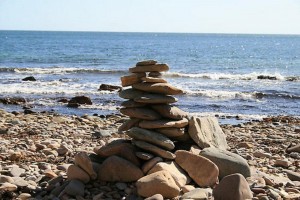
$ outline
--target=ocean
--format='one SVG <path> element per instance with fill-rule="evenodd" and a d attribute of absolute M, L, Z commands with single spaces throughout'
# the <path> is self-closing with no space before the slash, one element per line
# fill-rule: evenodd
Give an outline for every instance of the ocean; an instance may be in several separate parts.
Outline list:
<path fill-rule="evenodd" d="M 267 116 L 276 116 L 281 115 L 300 116 L 300 35 L 251 35 L 229 34 L 200 34 L 178 33 L 127 33 L 93 32 L 53 32 L 31 31 L 0 31 L 0 98 L 9 97 L 24 97 L 34 111 L 52 111 L 64 114 L 73 115 L 94 114 L 105 115 L 118 113 L 118 109 L 123 99 L 119 98 L 117 92 L 98 91 L 100 84 L 120 85 L 120 77 L 128 73 L 128 68 L 134 66 L 136 62 L 147 59 L 153 59 L 169 65 L 170 70 L 164 74 L 164 78 L 170 83 L 184 90 L 184 94 L 176 97 L 180 100 L 175 104 L 187 112 L 203 116 L 212 116 L 216 115 L 221 117 L 247 119 L 260 119 Z M 86 95 L 92 99 L 93 105 L 77 108 L 69 108 L 64 104 L 56 102 L 62 98 L 70 98 L 78 95 Z M 22 106 L 0 104 L 0 108 L 12 111 L 22 111 Z M 35 82 L 25 82 L 21 80 L 28 76 L 33 76 L 38 80 Z"/>

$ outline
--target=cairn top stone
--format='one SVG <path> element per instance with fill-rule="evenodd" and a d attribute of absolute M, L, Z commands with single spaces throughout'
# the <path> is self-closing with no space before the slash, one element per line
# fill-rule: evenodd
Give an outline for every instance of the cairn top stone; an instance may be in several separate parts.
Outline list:
<path fill-rule="evenodd" d="M 157 61 L 153 60 L 145 60 L 143 61 L 138 62 L 137 61 L 136 66 L 144 66 L 153 65 L 157 64 Z"/>
<path fill-rule="evenodd" d="M 169 70 L 169 66 L 166 64 L 156 64 L 152 65 L 138 66 L 137 66 L 130 68 L 129 67 L 129 72 L 133 73 L 146 72 L 158 72 L 167 71 Z"/>

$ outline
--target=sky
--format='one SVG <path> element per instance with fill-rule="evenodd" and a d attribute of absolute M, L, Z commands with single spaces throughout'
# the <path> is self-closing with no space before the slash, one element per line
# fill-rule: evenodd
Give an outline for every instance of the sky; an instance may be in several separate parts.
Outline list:
<path fill-rule="evenodd" d="M 267 34 L 300 34 L 300 0 L 0 0 L 0 30 L 39 30 L 62 31 L 102 31 L 125 32 L 176 32 L 199 33 L 250 33 Z"/>

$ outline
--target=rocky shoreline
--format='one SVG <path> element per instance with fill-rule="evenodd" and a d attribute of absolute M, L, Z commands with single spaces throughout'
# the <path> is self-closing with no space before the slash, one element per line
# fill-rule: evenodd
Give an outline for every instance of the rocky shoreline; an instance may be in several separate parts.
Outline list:
<path fill-rule="evenodd" d="M 260 121 L 255 121 L 233 125 L 219 125 L 216 118 L 192 116 L 171 104 L 178 100 L 171 95 L 181 94 L 181 90 L 170 85 L 161 76 L 161 72 L 170 69 L 166 64 L 159 64 L 150 60 L 138 63 L 135 67 L 129 69 L 130 75 L 121 78 L 123 86 L 132 86 L 132 88 L 121 91 L 119 96 L 128 100 L 122 103 L 121 114 L 105 116 L 66 116 L 50 113 L 15 112 L 10 113 L 0 109 L 0 199 L 133 199 L 227 199 L 233 200 L 246 199 L 264 200 L 273 199 L 300 199 L 300 119 L 286 116 L 270 117 Z"/>

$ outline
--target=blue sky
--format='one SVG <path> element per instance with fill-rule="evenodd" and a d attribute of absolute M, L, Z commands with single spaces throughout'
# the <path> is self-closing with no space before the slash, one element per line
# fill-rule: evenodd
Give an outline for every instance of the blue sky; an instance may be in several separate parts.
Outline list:
<path fill-rule="evenodd" d="M 175 32 L 210 33 L 257 33 L 280 34 L 300 34 L 300 0 L 0 0 L 0 30 L 43 30 L 76 31 L 104 31 L 137 32 Z"/>

